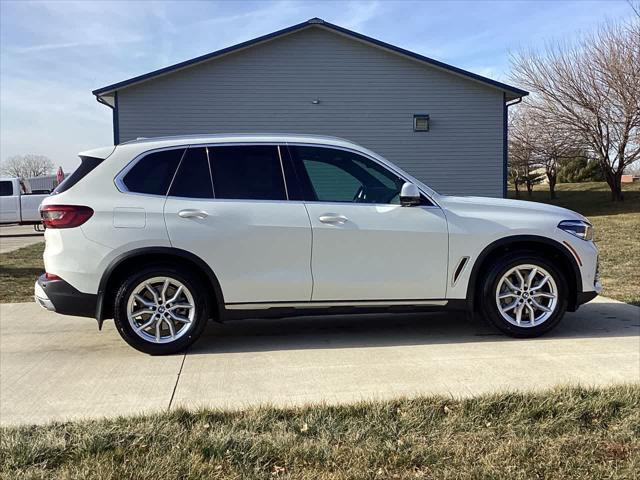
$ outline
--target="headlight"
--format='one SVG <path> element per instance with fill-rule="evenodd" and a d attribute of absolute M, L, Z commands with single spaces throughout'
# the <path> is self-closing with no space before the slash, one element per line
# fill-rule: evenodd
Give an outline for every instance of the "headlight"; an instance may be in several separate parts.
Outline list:
<path fill-rule="evenodd" d="M 593 229 L 592 225 L 587 222 L 579 220 L 566 220 L 568 221 L 563 221 L 558 224 L 558 228 L 559 228 L 567 232 L 584 240 L 592 240 L 593 236 Z"/>

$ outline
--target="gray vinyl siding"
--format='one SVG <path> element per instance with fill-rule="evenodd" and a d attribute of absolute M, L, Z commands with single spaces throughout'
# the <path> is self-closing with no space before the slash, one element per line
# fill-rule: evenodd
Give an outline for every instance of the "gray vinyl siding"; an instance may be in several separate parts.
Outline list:
<path fill-rule="evenodd" d="M 303 133 L 333 135 L 351 140 L 375 151 L 442 193 L 470 195 L 503 196 L 503 95 L 502 91 L 352 39 L 320 27 L 313 27 L 216 59 L 118 90 L 118 123 L 121 142 L 141 137 L 205 133 Z M 430 132 L 413 132 L 413 115 L 419 113 L 430 114 Z M 311 104 L 318 97 L 320 105 Z"/>

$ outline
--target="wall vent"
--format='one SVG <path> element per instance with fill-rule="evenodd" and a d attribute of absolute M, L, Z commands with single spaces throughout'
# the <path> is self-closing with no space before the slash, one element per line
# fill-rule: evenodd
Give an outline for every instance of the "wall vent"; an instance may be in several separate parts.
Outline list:
<path fill-rule="evenodd" d="M 415 114 L 413 118 L 413 127 L 414 131 L 419 132 L 425 132 L 429 131 L 429 114 Z"/>

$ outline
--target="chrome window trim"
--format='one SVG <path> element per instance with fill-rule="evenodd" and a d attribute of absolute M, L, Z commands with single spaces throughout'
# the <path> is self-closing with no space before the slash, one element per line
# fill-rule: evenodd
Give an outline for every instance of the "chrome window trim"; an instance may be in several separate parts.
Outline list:
<path fill-rule="evenodd" d="M 282 176 L 285 189 L 285 193 L 286 199 L 288 202 L 290 199 L 288 191 L 287 181 L 286 176 L 284 170 L 283 161 L 281 151 L 281 145 L 277 144 L 277 150 L 280 163 Z"/>
<path fill-rule="evenodd" d="M 210 182 L 212 187 L 212 198 L 214 199 L 216 198 L 215 193 L 215 186 L 213 180 L 212 168 L 211 161 L 211 157 L 209 154 L 209 147 L 204 147 L 206 153 L 210 178 Z M 180 198 L 185 198 L 183 197 L 177 197 Z M 188 197 L 191 198 L 193 197 Z"/>

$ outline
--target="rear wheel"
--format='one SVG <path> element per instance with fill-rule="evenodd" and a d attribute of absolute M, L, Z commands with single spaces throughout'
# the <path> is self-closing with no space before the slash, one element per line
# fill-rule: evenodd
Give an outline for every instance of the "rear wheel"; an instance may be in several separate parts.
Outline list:
<path fill-rule="evenodd" d="M 123 282 L 116 295 L 114 313 L 115 324 L 122 338 L 130 345 L 140 351 L 154 355 L 177 353 L 191 345 L 201 334 L 205 327 L 208 316 L 205 293 L 195 277 L 189 272 L 168 265 L 148 268 L 132 275 Z"/>
<path fill-rule="evenodd" d="M 539 254 L 523 252 L 508 254 L 498 259 L 485 277 L 482 292 L 482 309 L 486 318 L 501 331 L 516 337 L 533 337 L 541 335 L 555 327 L 561 320 L 566 310 L 568 289 L 565 277 L 561 271 Z"/>

